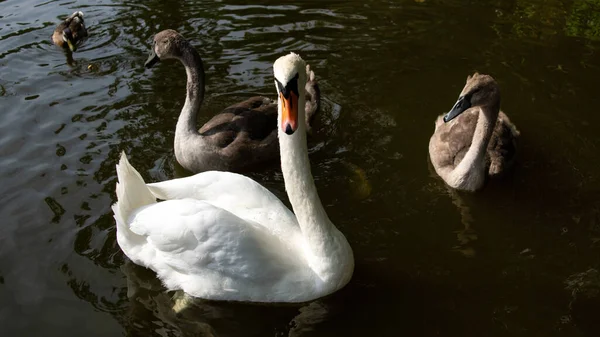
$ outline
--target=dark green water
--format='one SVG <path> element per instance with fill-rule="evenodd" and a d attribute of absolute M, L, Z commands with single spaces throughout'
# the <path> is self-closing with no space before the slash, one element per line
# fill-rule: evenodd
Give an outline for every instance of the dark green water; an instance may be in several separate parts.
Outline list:
<path fill-rule="evenodd" d="M 579 303 L 573 293 L 573 276 L 588 284 L 594 269 L 600 269 L 600 137 L 595 126 L 600 125 L 600 4 L 597 0 L 507 1 L 267 1 L 260 5 L 222 1 L 47 1 L 10 1 L 0 1 L 0 263 L 0 325 L 3 336 L 600 336 L 599 299 Z M 110 205 L 114 202 L 115 162 L 123 149 L 147 181 L 159 181 L 183 175 L 175 163 L 172 149 L 175 123 L 185 95 L 185 72 L 180 64 L 168 61 L 149 71 L 142 69 L 152 36 L 166 27 L 177 29 L 200 50 L 207 73 L 207 95 L 200 120 L 205 121 L 224 107 L 256 93 L 274 96 L 271 63 L 285 52 L 297 51 L 312 65 L 320 81 L 324 102 L 310 146 L 313 174 L 330 218 L 344 232 L 354 250 L 357 265 L 351 283 L 337 294 L 305 305 L 279 307 L 201 302 L 175 316 L 171 294 L 163 291 L 152 273 L 129 264 L 117 244 Z M 502 87 L 502 107 L 522 133 L 518 166 L 506 180 L 489 183 L 484 191 L 473 195 L 452 193 L 429 170 L 427 147 L 435 116 L 451 108 L 468 75 L 476 70 L 493 75 Z M 48 40 L 59 19 L 79 8 L 85 12 L 90 36 L 71 59 Z M 276 166 L 251 176 L 285 199 L 282 177 Z"/>

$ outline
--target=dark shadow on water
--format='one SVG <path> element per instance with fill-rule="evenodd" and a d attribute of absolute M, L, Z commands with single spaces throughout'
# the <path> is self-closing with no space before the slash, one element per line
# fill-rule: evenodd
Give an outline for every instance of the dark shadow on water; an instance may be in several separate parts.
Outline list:
<path fill-rule="evenodd" d="M 127 296 L 129 300 L 127 332 L 138 334 L 150 333 L 156 328 L 152 322 L 157 318 L 169 326 L 162 327 L 166 330 L 178 331 L 185 336 L 242 336 L 285 335 L 294 336 L 293 331 L 300 329 L 311 329 L 310 324 L 316 324 L 323 320 L 319 316 L 327 317 L 327 311 L 319 301 L 305 304 L 279 304 L 275 305 L 209 301 L 191 298 L 179 291 L 167 292 L 153 272 L 128 261 L 120 267 L 127 279 Z"/>
<path fill-rule="evenodd" d="M 349 285 L 337 293 L 315 301 L 303 304 L 284 304 L 272 305 L 206 301 L 197 299 L 191 300 L 179 292 L 166 292 L 153 272 L 128 261 L 120 268 L 127 278 L 127 295 L 129 303 L 124 321 L 126 330 L 137 335 L 151 332 L 156 326 L 157 319 L 166 324 L 161 327 L 168 331 L 177 331 L 184 335 L 217 336 L 261 336 L 265 335 L 288 336 L 326 336 L 330 335 L 363 336 L 373 333 L 376 326 L 378 336 L 394 336 L 398 333 L 423 336 L 436 336 L 441 330 L 458 336 L 467 331 L 472 331 L 474 326 L 467 321 L 461 321 L 453 311 L 453 298 L 460 297 L 468 303 L 470 295 L 464 291 L 448 289 L 441 284 L 428 284 L 417 278 L 413 279 L 402 273 L 390 273 L 379 271 L 371 265 L 357 265 L 357 274 Z M 361 280 L 384 280 L 375 286 L 361 284 Z"/>

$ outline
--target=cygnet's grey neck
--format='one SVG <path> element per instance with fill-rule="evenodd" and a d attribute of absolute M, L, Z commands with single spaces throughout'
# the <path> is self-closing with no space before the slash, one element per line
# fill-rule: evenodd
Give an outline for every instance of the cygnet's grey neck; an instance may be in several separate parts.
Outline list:
<path fill-rule="evenodd" d="M 480 182 L 485 176 L 485 157 L 488 145 L 492 135 L 499 111 L 499 104 L 476 106 L 479 110 L 478 118 L 471 145 L 461 161 L 452 172 L 453 180 L 461 183 L 456 184 L 462 188 L 473 189 L 472 186 L 465 186 L 470 184 L 479 186 Z"/>
<path fill-rule="evenodd" d="M 187 43 L 182 46 L 182 55 L 178 58 L 183 64 L 185 68 L 187 76 L 187 81 L 186 100 L 179 117 L 176 129 L 176 138 L 183 136 L 187 137 L 194 136 L 201 137 L 197 130 L 197 115 L 204 97 L 204 76 L 203 63 L 201 58 L 195 49 Z"/>
<path fill-rule="evenodd" d="M 479 106 L 480 111 L 471 146 L 475 151 L 477 160 L 482 162 L 487 150 L 487 147 L 489 143 L 498 114 L 498 108 L 490 105 L 486 105 L 484 106 Z"/>

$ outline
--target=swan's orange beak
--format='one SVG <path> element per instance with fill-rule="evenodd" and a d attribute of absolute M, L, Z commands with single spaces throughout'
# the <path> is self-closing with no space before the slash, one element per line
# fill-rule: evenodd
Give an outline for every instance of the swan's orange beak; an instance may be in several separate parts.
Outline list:
<path fill-rule="evenodd" d="M 298 125 L 298 96 L 292 91 L 290 91 L 287 99 L 280 91 L 280 100 L 282 105 L 282 109 L 281 128 L 286 134 L 290 135 L 294 133 L 297 129 Z"/>

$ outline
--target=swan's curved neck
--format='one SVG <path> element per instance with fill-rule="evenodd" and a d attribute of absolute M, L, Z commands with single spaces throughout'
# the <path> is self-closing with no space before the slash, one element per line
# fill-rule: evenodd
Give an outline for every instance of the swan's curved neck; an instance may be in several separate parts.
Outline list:
<path fill-rule="evenodd" d="M 306 125 L 301 122 L 295 132 L 291 135 L 286 134 L 278 127 L 278 134 L 280 145 L 281 164 L 286 190 L 291 204 L 298 221 L 300 227 L 312 254 L 321 258 L 331 256 L 330 248 L 333 232 L 337 231 L 329 219 L 321 202 L 311 172 L 306 139 Z M 298 103 L 298 117 L 299 122 L 304 120 L 304 101 L 303 94 L 300 94 L 300 99 Z M 282 124 L 278 121 L 278 126 Z M 278 108 L 281 109 L 281 103 Z"/>
<path fill-rule="evenodd" d="M 204 97 L 204 76 L 203 63 L 201 58 L 194 48 L 190 45 L 186 45 L 182 50 L 182 54 L 179 58 L 185 68 L 187 76 L 187 86 L 185 103 L 181 111 L 176 128 L 175 137 L 176 142 L 183 137 L 186 138 L 192 136 L 200 136 L 197 130 L 197 114 Z"/>
<path fill-rule="evenodd" d="M 484 161 L 488 145 L 492 135 L 499 111 L 499 105 L 487 105 L 485 106 L 479 106 L 480 111 L 479 114 L 471 145 L 461 161 L 454 170 L 453 174 L 456 176 L 466 176 L 473 172 L 484 174 L 485 165 Z"/>

